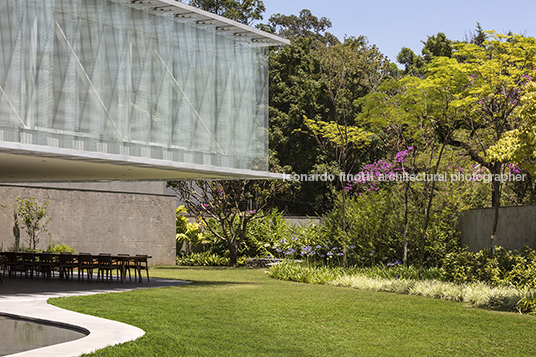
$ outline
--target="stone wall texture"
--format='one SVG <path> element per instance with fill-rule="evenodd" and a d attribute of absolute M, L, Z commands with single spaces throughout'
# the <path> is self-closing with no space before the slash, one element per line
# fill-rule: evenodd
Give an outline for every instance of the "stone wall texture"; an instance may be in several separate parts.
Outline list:
<path fill-rule="evenodd" d="M 513 206 L 499 208 L 499 217 L 495 241 L 495 245 L 500 246 L 508 250 L 518 250 L 526 245 L 536 250 L 536 206 Z M 458 228 L 461 233 L 461 239 L 462 243 L 468 246 L 471 251 L 478 251 L 484 249 L 489 249 L 491 245 L 490 241 L 494 212 L 493 208 L 486 208 L 484 209 L 475 209 L 464 212 L 459 221 Z"/>
<path fill-rule="evenodd" d="M 95 254 L 103 252 L 115 254 L 123 253 L 136 254 L 147 254 L 152 256 L 149 262 L 152 265 L 175 265 L 175 217 L 176 197 L 168 195 L 126 192 L 117 192 L 102 190 L 85 190 L 78 188 L 41 188 L 17 185 L 0 185 L 0 209 L 0 250 L 6 250 L 14 243 L 13 228 L 14 223 L 13 214 L 16 197 L 26 198 L 33 197 L 41 204 L 48 198 L 50 202 L 47 216 L 51 218 L 48 227 L 50 237 L 45 233 L 41 234 L 38 248 L 44 249 L 49 242 L 56 244 L 63 243 L 73 247 L 78 252 L 87 252 Z M 21 226 L 21 243 L 26 244 L 26 235 Z"/>

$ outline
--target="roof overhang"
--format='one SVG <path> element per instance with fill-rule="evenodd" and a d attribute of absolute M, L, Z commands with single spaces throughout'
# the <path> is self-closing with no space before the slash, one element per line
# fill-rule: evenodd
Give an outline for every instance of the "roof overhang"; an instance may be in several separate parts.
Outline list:
<path fill-rule="evenodd" d="M 171 12 L 176 18 L 192 18 L 196 20 L 198 24 L 209 25 L 215 25 L 218 30 L 230 31 L 236 36 L 240 36 L 252 39 L 255 42 L 269 46 L 277 46 L 290 44 L 289 40 L 280 37 L 249 26 L 229 19 L 182 3 L 174 0 L 130 0 L 130 5 L 136 8 L 158 12 Z M 112 0 L 114 1 L 124 3 L 124 0 Z"/>
<path fill-rule="evenodd" d="M 86 152 L 69 149 L 45 147 L 34 145 L 0 141 L 0 182 L 48 182 L 122 180 L 163 180 L 214 179 L 282 179 L 283 175 L 269 172 L 238 169 L 215 166 L 184 163 L 172 161 L 93 152 Z"/>

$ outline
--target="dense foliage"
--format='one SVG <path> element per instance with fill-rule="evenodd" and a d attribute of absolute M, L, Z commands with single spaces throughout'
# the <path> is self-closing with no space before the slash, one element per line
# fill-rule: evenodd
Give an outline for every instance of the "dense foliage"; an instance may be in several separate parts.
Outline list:
<path fill-rule="evenodd" d="M 444 256 L 442 268 L 445 280 L 460 283 L 466 283 L 479 281 L 495 285 L 507 285 L 522 288 L 536 288 L 536 252 L 528 247 L 524 247 L 520 252 L 514 251 L 507 251 L 499 246 L 496 250 L 496 253 L 492 258 L 490 250 L 485 250 L 474 253 L 469 252 L 449 253 Z"/>

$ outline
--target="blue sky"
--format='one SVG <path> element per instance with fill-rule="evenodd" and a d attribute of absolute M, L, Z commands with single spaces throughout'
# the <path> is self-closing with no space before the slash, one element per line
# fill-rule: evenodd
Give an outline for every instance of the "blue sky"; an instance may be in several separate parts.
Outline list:
<path fill-rule="evenodd" d="M 452 0 L 448 1 L 428 0 L 375 0 L 359 1 L 337 0 L 263 0 L 266 7 L 264 22 L 274 13 L 298 15 L 302 9 L 309 9 L 316 17 L 328 17 L 334 26 L 329 30 L 341 40 L 346 36 L 366 36 L 371 44 L 376 44 L 382 52 L 393 61 L 402 47 L 410 47 L 415 53 L 420 54 L 422 47 L 421 41 L 442 31 L 451 40 L 463 40 L 466 34 L 474 30 L 478 21 L 484 30 L 495 30 L 500 33 L 513 32 L 536 37 L 536 0 Z"/>

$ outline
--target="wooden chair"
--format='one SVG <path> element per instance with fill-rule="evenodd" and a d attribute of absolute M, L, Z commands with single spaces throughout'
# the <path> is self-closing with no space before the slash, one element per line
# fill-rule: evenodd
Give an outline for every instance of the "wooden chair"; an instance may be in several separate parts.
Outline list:
<path fill-rule="evenodd" d="M 6 258 L 3 257 L 5 256 L 0 256 L 0 269 L 2 269 L 2 274 L 0 274 L 0 283 L 3 283 L 3 276 L 5 272 L 5 266 Z"/>
<path fill-rule="evenodd" d="M 126 261 L 122 261 L 125 271 L 125 275 L 127 270 L 128 270 L 129 279 L 131 282 L 131 274 L 130 269 L 134 270 L 135 276 L 135 281 L 137 278 L 137 265 L 135 261 L 129 260 L 124 260 Z M 130 254 L 117 254 L 118 256 L 123 257 L 130 257 Z"/>
<path fill-rule="evenodd" d="M 14 276 L 15 278 L 16 276 L 16 272 L 20 270 L 21 272 L 22 270 L 22 260 L 19 260 L 20 254 L 19 254 L 15 252 L 6 252 L 5 255 L 6 260 L 4 264 L 6 270 L 7 268 L 8 272 L 8 275 L 10 278 L 13 272 Z"/>
<path fill-rule="evenodd" d="M 74 256 L 69 252 L 61 252 L 59 258 L 59 259 L 60 280 L 64 278 L 66 274 L 68 280 L 70 275 L 71 280 L 72 280 L 74 273 L 74 268 L 78 266 Z"/>
<path fill-rule="evenodd" d="M 149 283 L 148 263 L 148 256 L 146 255 L 141 255 L 137 254 L 136 257 L 139 257 L 136 261 L 137 268 L 139 276 L 140 282 L 142 282 L 142 279 L 141 270 L 145 270 L 147 275 L 147 280 Z"/>
<path fill-rule="evenodd" d="M 113 280 L 112 271 L 115 269 L 119 278 L 121 277 L 119 270 L 120 270 L 120 266 L 112 260 L 111 254 L 105 253 L 101 253 L 98 257 L 98 268 L 97 283 L 100 277 L 104 278 L 104 274 L 106 271 L 106 280 L 108 283 L 108 277 L 110 277 L 110 284 Z"/>
<path fill-rule="evenodd" d="M 34 253 L 32 252 L 25 252 L 23 253 L 22 254 L 22 268 L 25 274 L 26 278 L 30 272 L 30 278 L 33 278 L 33 272 L 38 270 L 39 264 Z"/>
<path fill-rule="evenodd" d="M 88 280 L 92 281 L 93 268 L 94 270 L 98 266 L 95 262 L 92 255 L 89 253 L 79 253 L 78 262 L 78 280 L 80 280 L 80 275 L 82 272 L 82 281 L 83 279 L 83 272 L 85 269 L 87 276 L 88 274 Z"/>
<path fill-rule="evenodd" d="M 59 262 L 55 261 L 51 253 L 41 253 L 39 256 L 39 270 L 42 274 L 44 279 L 46 273 L 46 275 L 48 280 L 52 280 L 51 279 L 54 274 L 54 269 L 55 267 L 59 267 Z"/>

